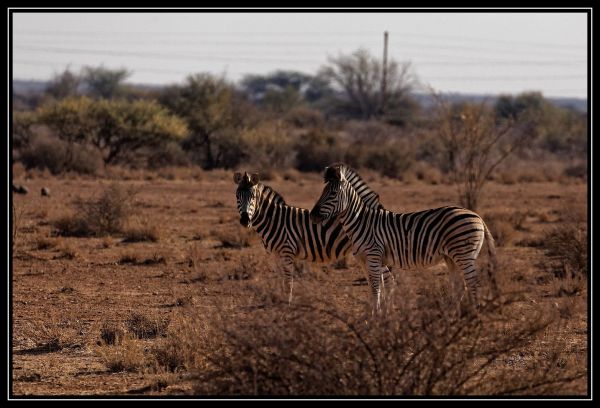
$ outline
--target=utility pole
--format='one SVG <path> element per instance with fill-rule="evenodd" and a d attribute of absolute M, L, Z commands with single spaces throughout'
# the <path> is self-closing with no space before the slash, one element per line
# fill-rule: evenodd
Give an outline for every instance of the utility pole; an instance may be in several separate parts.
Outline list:
<path fill-rule="evenodd" d="M 388 43 L 388 33 L 386 30 L 384 33 L 384 39 L 383 62 L 383 67 L 381 89 L 381 101 L 380 112 L 383 113 L 385 107 L 386 101 L 387 79 L 387 65 Z"/>

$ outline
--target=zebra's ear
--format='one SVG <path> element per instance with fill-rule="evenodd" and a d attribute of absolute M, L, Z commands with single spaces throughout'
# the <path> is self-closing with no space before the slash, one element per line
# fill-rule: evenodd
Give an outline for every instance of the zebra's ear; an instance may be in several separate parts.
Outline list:
<path fill-rule="evenodd" d="M 339 167 L 335 166 L 333 167 L 326 167 L 325 174 L 325 181 L 340 181 L 341 179 L 341 172 Z"/>
<path fill-rule="evenodd" d="M 257 173 L 253 173 L 252 175 L 251 173 L 250 180 L 252 185 L 256 185 L 259 181 L 259 174 Z"/>
<path fill-rule="evenodd" d="M 242 174 L 240 172 L 236 172 L 235 174 L 234 172 L 233 179 L 235 184 L 239 184 L 241 182 L 242 178 Z"/>

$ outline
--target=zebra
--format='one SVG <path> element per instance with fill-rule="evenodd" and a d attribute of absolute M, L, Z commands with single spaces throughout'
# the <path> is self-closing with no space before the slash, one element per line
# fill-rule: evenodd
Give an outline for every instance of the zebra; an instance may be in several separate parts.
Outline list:
<path fill-rule="evenodd" d="M 469 289 L 472 300 L 476 300 L 480 286 L 475 265 L 475 261 L 482 247 L 485 238 L 488 242 L 489 265 L 488 270 L 494 295 L 499 293 L 493 274 L 496 263 L 494 239 L 480 216 L 474 212 L 464 208 L 449 206 L 408 213 L 397 213 L 380 208 L 368 208 L 364 206 L 352 185 L 347 181 L 354 177 L 355 171 L 343 164 L 336 164 L 326 168 L 324 178 L 326 184 L 320 197 L 311 211 L 310 216 L 312 223 L 329 223 L 333 220 L 339 220 L 345 232 L 352 240 L 353 254 L 366 265 L 376 311 L 380 308 L 381 286 L 385 287 L 389 276 L 389 269 L 384 265 L 394 265 L 402 269 L 426 267 L 445 261 L 453 278 L 455 293 L 459 282 L 462 288 L 461 300 L 464 293 L 464 281 L 458 282 L 456 272 L 460 270 Z"/>
<path fill-rule="evenodd" d="M 340 223 L 336 220 L 317 225 L 311 222 L 308 209 L 288 206 L 282 196 L 272 188 L 260 182 L 258 174 L 252 174 L 236 172 L 233 177 L 234 181 L 238 186 L 236 190 L 237 208 L 240 214 L 240 222 L 242 226 L 253 229 L 261 236 L 263 244 L 266 250 L 278 256 L 278 267 L 283 270 L 285 282 L 289 287 L 289 302 L 292 302 L 294 259 L 304 260 L 314 262 L 330 262 L 345 258 L 351 248 L 351 243 L 349 238 L 344 232 Z M 348 179 L 366 207 L 375 209 L 383 208 L 379 201 L 379 195 L 370 189 L 357 174 Z"/>

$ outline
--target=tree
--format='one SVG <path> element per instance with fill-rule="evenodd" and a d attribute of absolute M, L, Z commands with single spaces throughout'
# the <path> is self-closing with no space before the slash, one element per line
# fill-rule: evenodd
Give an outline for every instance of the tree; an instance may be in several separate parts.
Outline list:
<path fill-rule="evenodd" d="M 382 86 L 383 64 L 366 50 L 360 49 L 350 55 L 341 55 L 336 58 L 330 58 L 330 64 L 322 68 L 319 75 L 345 93 L 345 100 L 338 100 L 338 103 L 346 115 L 366 120 L 372 118 L 390 118 L 396 121 L 406 116 L 405 112 L 416 106 L 411 100 L 410 94 L 415 80 L 411 71 L 411 67 L 409 63 L 399 64 L 393 60 L 388 63 L 385 92 L 382 92 Z"/>
<path fill-rule="evenodd" d="M 498 165 L 514 152 L 532 142 L 536 136 L 534 120 L 522 118 L 517 119 L 510 117 L 498 120 L 496 116 L 485 100 L 478 104 L 469 103 L 449 104 L 439 95 L 434 95 L 436 112 L 436 123 L 446 156 L 447 164 L 447 170 L 456 184 L 461 205 L 475 211 L 479 202 L 480 196 L 485 184 Z"/>
<path fill-rule="evenodd" d="M 189 135 L 183 142 L 184 149 L 201 154 L 196 158 L 204 168 L 209 169 L 220 166 L 221 149 L 227 148 L 226 136 L 234 129 L 241 129 L 248 115 L 248 107 L 241 96 L 235 92 L 234 88 L 223 79 L 214 77 L 208 74 L 195 74 L 187 77 L 184 85 L 172 86 L 164 90 L 160 98 L 160 102 L 185 120 L 190 131 Z"/>
<path fill-rule="evenodd" d="M 308 94 L 314 101 L 315 95 L 315 89 L 313 89 L 315 84 L 313 76 L 294 71 L 283 71 L 279 70 L 267 75 L 248 75 L 244 77 L 241 83 L 243 90 L 249 95 L 251 99 L 270 110 L 279 114 L 284 114 L 308 100 Z"/>
<path fill-rule="evenodd" d="M 63 99 L 67 97 L 76 95 L 81 82 L 81 76 L 72 72 L 67 68 L 63 73 L 55 75 L 47 87 L 45 92 L 49 95 L 56 99 Z"/>
<path fill-rule="evenodd" d="M 124 68 L 112 70 L 101 66 L 96 68 L 90 67 L 84 67 L 82 75 L 82 79 L 90 95 L 94 97 L 109 99 L 120 96 L 123 90 L 123 81 L 132 74 Z"/>
<path fill-rule="evenodd" d="M 96 147 L 102 154 L 105 164 L 110 164 L 122 158 L 123 154 L 136 151 L 144 147 L 157 147 L 169 141 L 182 139 L 187 133 L 185 122 L 170 113 L 156 102 L 143 100 L 131 102 L 123 100 L 93 100 L 87 97 L 71 97 L 43 107 L 36 113 L 36 123 L 47 126 L 58 137 L 67 142 L 71 149 L 75 143 L 83 144 L 89 143 Z"/>

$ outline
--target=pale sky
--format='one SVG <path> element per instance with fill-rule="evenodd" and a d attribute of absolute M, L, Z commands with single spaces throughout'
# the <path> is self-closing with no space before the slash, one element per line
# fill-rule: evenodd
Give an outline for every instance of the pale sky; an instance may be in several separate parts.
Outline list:
<path fill-rule="evenodd" d="M 383 52 L 383 31 L 389 31 L 389 57 L 401 62 L 410 61 L 421 83 L 442 92 L 453 92 L 487 94 L 510 93 L 537 90 L 551 97 L 587 97 L 587 16 L 584 12 L 488 13 L 410 13 L 406 12 L 298 13 L 211 13 L 204 11 L 177 13 L 170 12 L 142 13 L 20 13 L 13 13 L 13 79 L 46 80 L 68 67 L 76 71 L 85 66 L 124 67 L 134 72 L 127 82 L 153 84 L 181 83 L 189 73 L 209 72 L 237 82 L 246 74 L 265 74 L 281 69 L 315 74 L 330 56 L 350 53 L 361 47 L 380 57 Z"/>

